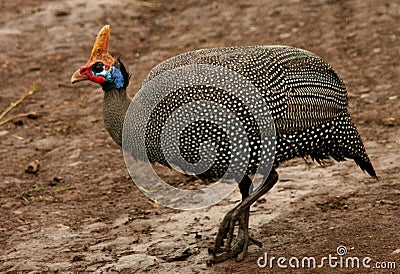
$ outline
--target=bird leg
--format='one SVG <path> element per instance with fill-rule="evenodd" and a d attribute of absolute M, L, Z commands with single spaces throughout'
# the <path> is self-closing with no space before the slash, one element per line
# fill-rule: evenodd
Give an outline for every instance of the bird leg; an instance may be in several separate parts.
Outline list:
<path fill-rule="evenodd" d="M 278 179 L 278 173 L 273 169 L 266 180 L 260 188 L 255 192 L 242 199 L 242 202 L 227 213 L 220 225 L 213 249 L 209 250 L 214 256 L 208 261 L 208 264 L 212 264 L 220 262 L 230 258 L 235 258 L 239 261 L 243 260 L 247 253 L 248 246 L 250 242 L 254 243 L 260 247 L 263 246 L 261 242 L 251 237 L 248 231 L 250 206 L 263 195 L 269 191 L 274 186 Z M 238 222 L 238 233 L 236 241 L 232 248 L 232 243 L 234 236 L 234 227 L 236 222 Z M 224 245 L 224 239 L 226 240 Z"/>

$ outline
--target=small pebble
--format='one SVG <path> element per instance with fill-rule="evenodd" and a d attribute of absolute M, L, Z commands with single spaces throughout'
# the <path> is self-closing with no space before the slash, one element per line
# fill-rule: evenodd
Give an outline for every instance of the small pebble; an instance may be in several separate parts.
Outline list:
<path fill-rule="evenodd" d="M 74 255 L 72 259 L 72 263 L 73 262 L 83 261 L 84 259 L 84 255 L 80 254 L 76 254 L 78 255 Z"/>
<path fill-rule="evenodd" d="M 67 10 L 58 10 L 54 13 L 56 17 L 59 17 L 66 16 L 70 15 L 71 12 Z"/>
<path fill-rule="evenodd" d="M 393 255 L 400 255 L 400 248 L 395 250 L 390 254 Z"/>
<path fill-rule="evenodd" d="M 36 161 L 31 162 L 26 166 L 25 171 L 27 173 L 33 174 L 37 174 L 39 171 L 40 166 L 40 162 L 38 160 L 34 160 Z"/>

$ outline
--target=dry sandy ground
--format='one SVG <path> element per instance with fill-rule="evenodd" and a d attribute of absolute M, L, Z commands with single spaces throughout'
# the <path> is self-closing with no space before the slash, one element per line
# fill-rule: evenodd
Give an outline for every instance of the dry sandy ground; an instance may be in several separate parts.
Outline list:
<path fill-rule="evenodd" d="M 319 260 L 325 256 L 335 256 L 338 245 L 346 246 L 348 252 L 344 257 L 372 258 L 371 267 L 378 267 L 377 262 L 395 262 L 397 269 L 368 269 L 372 273 L 400 273 L 400 130 L 400 3 L 395 1 L 352 0 L 280 1 L 169 1 L 147 2 L 129 0 L 111 1 L 15 1 L 0 1 L 0 111 L 4 110 L 35 83 L 39 84 L 38 90 L 10 112 L 5 118 L 34 111 L 37 116 L 20 118 L 0 126 L 0 272 L 55 272 L 200 273 L 255 273 L 280 272 L 289 273 L 366 272 L 365 268 L 332 268 L 326 263 L 322 269 L 307 269 L 258 267 L 257 260 L 267 252 L 269 256 L 299 257 L 313 256 Z M 349 109 L 380 178 L 377 182 L 361 172 L 353 162 L 337 163 L 329 162 L 324 168 L 298 159 L 279 168 L 280 181 L 271 192 L 253 206 L 250 222 L 250 231 L 265 244 L 261 249 L 252 245 L 244 262 L 229 260 L 213 266 L 206 266 L 207 248 L 212 244 L 219 224 L 225 213 L 239 201 L 238 193 L 207 209 L 185 212 L 165 208 L 149 201 L 128 177 L 121 151 L 112 141 L 104 129 L 102 119 L 102 90 L 92 83 L 71 86 L 68 82 L 73 71 L 86 62 L 95 35 L 105 23 L 112 25 L 111 52 L 120 56 L 133 75 L 129 94 L 133 96 L 140 86 L 141 81 L 154 65 L 183 51 L 201 48 L 237 45 L 282 44 L 305 48 L 327 60 L 342 76 L 349 90 Z M 26 166 L 35 159 L 41 163 L 38 174 L 25 173 Z"/>

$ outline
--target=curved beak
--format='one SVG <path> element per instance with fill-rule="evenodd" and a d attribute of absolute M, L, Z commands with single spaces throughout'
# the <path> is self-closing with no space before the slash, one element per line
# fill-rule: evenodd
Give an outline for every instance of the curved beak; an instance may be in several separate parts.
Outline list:
<path fill-rule="evenodd" d="M 71 82 L 72 84 L 82 81 L 87 80 L 90 78 L 86 75 L 82 75 L 80 72 L 80 69 L 79 69 L 77 70 L 76 70 L 73 74 L 71 78 Z"/>

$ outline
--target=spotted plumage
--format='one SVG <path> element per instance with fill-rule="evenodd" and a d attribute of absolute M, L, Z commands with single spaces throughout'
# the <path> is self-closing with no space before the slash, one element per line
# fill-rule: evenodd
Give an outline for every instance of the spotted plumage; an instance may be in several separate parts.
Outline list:
<path fill-rule="evenodd" d="M 246 77 L 259 91 L 267 103 L 275 123 L 277 139 L 274 166 L 293 158 L 310 156 L 318 162 L 329 157 L 341 162 L 347 158 L 352 159 L 373 177 L 377 176 L 366 153 L 360 137 L 347 111 L 347 91 L 341 79 L 329 65 L 315 55 L 307 51 L 291 47 L 277 46 L 256 46 L 254 47 L 240 47 L 205 49 L 185 53 L 164 61 L 153 69 L 145 80 L 144 84 L 166 71 L 193 64 L 206 64 L 226 67 Z M 169 115 L 183 105 L 194 100 L 212 101 L 224 105 L 235 113 L 247 127 L 247 135 L 250 141 L 251 157 L 248 168 L 248 173 L 255 172 L 259 159 L 260 146 L 257 125 L 249 114 L 245 105 L 227 92 L 206 86 L 191 86 L 168 95 L 154 110 L 147 126 L 146 143 L 149 159 L 168 165 L 164 158 L 160 141 L 161 129 Z M 199 123 L 195 130 L 183 132 L 179 144 L 182 155 L 191 163 L 200 160 L 199 151 L 200 140 L 211 140 L 220 144 L 224 137 L 220 129 L 210 132 L 211 124 Z M 226 169 L 230 158 L 236 156 L 230 154 L 229 147 L 218 144 L 219 156 L 207 174 L 200 174 L 204 178 L 222 176 Z"/>

